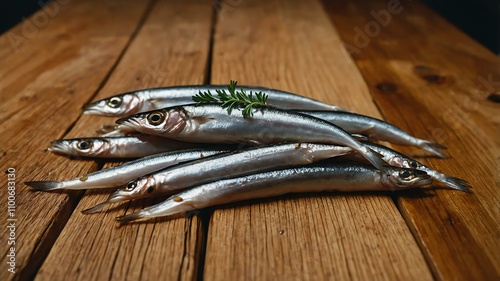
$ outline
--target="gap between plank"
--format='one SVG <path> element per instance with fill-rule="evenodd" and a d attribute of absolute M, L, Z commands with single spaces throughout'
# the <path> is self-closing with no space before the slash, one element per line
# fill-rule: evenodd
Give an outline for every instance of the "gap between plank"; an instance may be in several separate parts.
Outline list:
<path fill-rule="evenodd" d="M 116 68 L 121 61 L 124 55 L 128 49 L 131 44 L 135 39 L 151 12 L 153 7 L 158 0 L 151 0 L 146 9 L 143 15 L 140 19 L 136 28 L 132 33 L 124 47 L 118 56 L 115 62 L 111 67 L 109 71 L 105 76 L 95 91 L 85 103 L 86 104 L 90 103 L 98 94 L 103 88 L 109 80 L 109 79 Z M 64 132 L 61 138 L 63 138 L 72 130 L 75 125 L 80 119 L 83 113 L 81 111 L 78 117 Z"/>
<path fill-rule="evenodd" d="M 69 195 L 69 206 L 65 204 L 61 207 L 68 210 L 64 210 L 59 214 L 63 214 L 63 216 L 58 216 L 54 222 L 44 229 L 44 235 L 40 237 L 50 237 L 47 239 L 39 239 L 34 248 L 26 265 L 19 273 L 17 277 L 21 280 L 33 280 L 41 267 L 62 230 L 65 226 L 85 192 L 79 192 L 75 195 Z M 109 79 L 131 44 L 134 40 L 144 24 L 157 0 L 151 0 L 144 13 L 123 49 L 118 56 L 116 60 L 94 93 L 86 103 L 90 102 L 102 89 Z M 61 137 L 64 138 L 81 118 L 82 113 L 80 113 L 73 123 L 65 130 Z M 99 160 L 96 164 L 96 171 L 102 169 L 105 163 Z"/>
<path fill-rule="evenodd" d="M 215 0 L 213 4 L 212 15 L 210 32 L 209 47 L 207 60 L 206 67 L 206 72 L 204 82 L 207 85 L 211 83 L 211 68 L 213 56 L 213 49 L 215 32 L 215 28 L 217 21 L 217 17 L 216 6 L 217 8 L 221 0 Z"/>
<path fill-rule="evenodd" d="M 213 209 L 210 208 L 202 210 L 198 215 L 198 217 L 201 221 L 201 243 L 199 251 L 199 256 L 197 260 L 196 280 L 204 280 L 204 273 L 206 250 L 208 236 L 208 232 L 210 219 L 213 213 Z M 212 16 L 210 32 L 209 47 L 207 60 L 206 67 L 206 73 L 205 77 L 204 84 L 208 85 L 211 84 L 211 70 L 213 55 L 213 50 L 215 34 L 215 30 L 217 22 L 217 8 L 220 4 L 221 0 L 215 0 L 213 3 Z"/>
<path fill-rule="evenodd" d="M 412 226 L 410 219 L 408 215 L 404 213 L 398 201 L 401 196 L 397 193 L 392 192 L 389 196 L 393 202 L 399 213 L 405 222 L 411 234 L 419 248 L 423 256 L 429 270 L 435 281 L 440 279 L 436 270 L 433 266 L 432 260 L 426 247 L 423 243 L 418 236 L 418 232 Z M 386 115 L 375 98 L 373 91 L 368 86 L 369 93 L 371 97 L 373 103 L 381 116 L 383 121 L 386 121 L 387 119 Z M 359 66 L 350 52 L 346 48 L 344 44 L 344 48 L 349 55 L 349 56 L 356 66 L 361 73 Z M 367 86 L 369 84 L 364 75 L 361 75 L 363 80 Z M 335 23 L 330 15 L 329 17 L 330 23 L 335 27 Z M 346 43 L 341 32 L 338 32 L 339 36 L 344 43 Z M 324 0 L 322 0 L 322 4 L 323 8 L 327 10 L 325 6 Z"/>

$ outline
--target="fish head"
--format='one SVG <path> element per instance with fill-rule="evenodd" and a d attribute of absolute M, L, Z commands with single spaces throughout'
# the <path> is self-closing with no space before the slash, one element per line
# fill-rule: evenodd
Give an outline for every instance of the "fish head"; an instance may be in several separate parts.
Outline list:
<path fill-rule="evenodd" d="M 55 140 L 51 142 L 51 146 L 47 150 L 56 153 L 66 155 L 88 157 L 96 157 L 109 150 L 110 145 L 109 142 L 104 139 L 100 138 L 78 138 L 76 139 L 69 139 Z"/>
<path fill-rule="evenodd" d="M 415 169 L 422 170 L 426 167 L 425 166 L 419 162 L 410 158 L 404 157 L 402 157 L 397 155 L 389 158 L 388 158 L 386 162 L 393 166 L 402 167 L 402 168 Z"/>
<path fill-rule="evenodd" d="M 84 114 L 98 115 L 102 116 L 119 117 L 130 115 L 136 113 L 140 111 L 142 105 L 142 101 L 140 97 L 137 93 L 128 93 L 114 96 L 94 102 L 84 106 L 83 111 Z"/>
<path fill-rule="evenodd" d="M 132 129 L 142 133 L 155 135 L 170 134 L 175 134 L 183 130 L 186 125 L 187 117 L 187 112 L 181 107 L 176 107 L 172 108 L 169 108 L 141 113 L 136 114 L 128 117 L 122 118 L 116 121 L 120 126 L 117 128 L 124 127 Z"/>
<path fill-rule="evenodd" d="M 392 167 L 387 170 L 389 170 L 389 174 L 382 173 L 382 182 L 388 187 L 392 190 L 401 190 L 420 187 L 430 184 L 433 182 L 432 178 L 425 172 L 420 170 L 396 167 Z"/>
<path fill-rule="evenodd" d="M 143 198 L 149 195 L 154 191 L 158 190 L 156 187 L 155 182 L 153 177 L 141 177 L 130 182 L 122 188 L 117 190 L 110 195 L 105 201 L 98 204 L 91 208 L 81 211 L 85 214 L 95 213 L 103 208 L 108 205 L 114 203 L 118 203 L 133 200 Z"/>
<path fill-rule="evenodd" d="M 159 190 L 154 177 L 150 176 L 141 177 L 131 181 L 124 187 L 114 192 L 108 199 L 108 203 L 122 202 L 123 201 L 133 200 L 150 196 L 153 196 Z"/>

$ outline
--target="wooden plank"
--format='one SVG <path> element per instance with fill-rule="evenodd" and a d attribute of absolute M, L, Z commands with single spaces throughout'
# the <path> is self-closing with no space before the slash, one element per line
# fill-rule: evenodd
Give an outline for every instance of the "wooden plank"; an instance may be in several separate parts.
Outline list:
<path fill-rule="evenodd" d="M 51 11 L 46 24 L 41 24 L 46 10 L 37 13 L 0 37 L 0 50 L 2 67 L 0 68 L 1 96 L 2 102 L 0 106 L 1 170 L 5 171 L 10 167 L 16 169 L 15 228 L 15 275 L 7 271 L 7 255 L 11 252 L 5 240 L 1 261 L 4 266 L 0 273 L 0 280 L 29 279 L 35 273 L 66 222 L 82 193 L 46 193 L 34 192 L 22 182 L 35 179 L 63 178 L 95 169 L 96 164 L 92 162 L 71 162 L 63 157 L 58 158 L 43 151 L 50 141 L 61 137 L 78 118 L 81 106 L 93 96 L 121 53 L 135 29 L 147 3 L 137 4 L 133 1 L 70 1 L 55 1 L 58 6 L 50 3 Z M 37 22 L 36 33 L 26 33 L 25 26 L 31 22 Z M 2 192 L 0 203 L 6 207 L 8 203 L 7 192 Z M 2 186 L 7 187 L 7 175 L 2 173 Z M 0 224 L 4 230 L 10 222 L 3 218 Z"/>
<path fill-rule="evenodd" d="M 389 13 L 387 3 L 371 1 L 343 2 L 324 2 L 332 20 L 339 29 L 343 39 L 352 51 L 352 55 L 372 92 L 374 99 L 387 120 L 416 135 L 430 139 L 435 139 L 447 146 L 450 159 L 442 160 L 431 158 L 421 159 L 428 165 L 442 171 L 469 180 L 475 189 L 471 194 L 441 190 L 434 191 L 430 197 L 401 196 L 398 200 L 399 207 L 422 247 L 435 274 L 441 280 L 498 280 L 500 276 L 500 247 L 498 243 L 500 236 L 500 138 L 498 106 L 487 97 L 500 93 L 500 59 L 418 2 L 401 2 L 393 14 Z M 367 37 L 368 44 L 362 43 L 361 34 L 368 25 L 381 27 L 376 35 Z M 420 154 L 416 149 L 400 148 L 403 152 L 411 155 Z M 373 14 L 384 15 L 383 26 L 375 20 Z"/>
<path fill-rule="evenodd" d="M 123 280 L 127 279 L 162 280 L 191 280 L 196 279 L 202 240 L 201 220 L 196 217 L 191 218 L 163 219 L 117 227 L 116 216 L 131 212 L 152 203 L 150 201 L 111 207 L 107 212 L 84 216 L 81 211 L 105 200 L 110 192 L 87 192 L 78 205 L 41 268 L 37 276 L 37 280 L 63 280 L 68 276 L 80 280 Z M 212 6 L 210 1 L 203 0 L 186 2 L 179 1 L 159 1 L 153 6 L 150 14 L 134 40 L 96 99 L 104 98 L 113 94 L 144 88 L 188 84 L 201 84 L 205 82 L 212 20 Z M 83 116 L 67 136 L 89 135 L 101 124 L 113 124 L 115 118 Z M 78 176 L 73 172 L 70 177 Z M 62 179 L 69 175 L 60 175 Z"/>
<path fill-rule="evenodd" d="M 287 196 L 272 200 L 257 200 L 249 204 L 234 204 L 230 208 L 216 209 L 211 218 L 208 232 L 204 273 L 205 280 L 368 280 L 372 279 L 411 280 L 428 280 L 432 278 L 423 256 L 404 221 L 388 194 L 325 194 L 305 196 Z M 335 30 L 317 1 L 246 1 L 223 12 L 216 27 L 212 69 L 212 83 L 226 83 L 231 79 L 247 84 L 257 84 L 292 91 L 378 117 L 379 115 L 360 74 L 346 52 Z"/>

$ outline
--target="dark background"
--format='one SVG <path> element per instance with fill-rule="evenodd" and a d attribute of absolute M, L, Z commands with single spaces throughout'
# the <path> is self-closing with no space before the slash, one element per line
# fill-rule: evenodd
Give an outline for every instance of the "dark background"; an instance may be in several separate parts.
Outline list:
<path fill-rule="evenodd" d="M 424 3 L 436 11 L 470 36 L 478 41 L 495 53 L 500 55 L 500 0 L 423 0 Z M 3 33 L 13 26 L 39 9 L 39 8 L 50 1 L 47 0 L 3 0 L 0 4 L 0 33 Z"/>

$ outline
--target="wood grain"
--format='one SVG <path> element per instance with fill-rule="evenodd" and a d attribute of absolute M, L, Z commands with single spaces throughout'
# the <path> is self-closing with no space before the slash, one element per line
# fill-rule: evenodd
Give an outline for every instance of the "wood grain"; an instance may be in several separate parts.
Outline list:
<path fill-rule="evenodd" d="M 372 92 L 375 101 L 387 120 L 418 136 L 439 141 L 447 146 L 450 159 L 444 160 L 428 158 L 421 161 L 436 169 L 469 180 L 475 189 L 471 194 L 438 190 L 432 192 L 433 197 L 399 197 L 398 204 L 419 242 L 436 276 L 441 280 L 498 280 L 500 276 L 500 247 L 498 243 L 500 236 L 500 154 L 499 105 L 488 100 L 489 94 L 499 93 L 500 59 L 419 3 L 403 3 L 401 12 L 392 16 L 390 21 L 377 36 L 369 37 L 369 45 L 354 51 L 352 55 Z M 339 29 L 343 39 L 350 46 L 355 46 L 361 36 L 356 34 L 356 26 L 362 30 L 370 22 L 374 21 L 372 13 L 387 10 L 385 4 L 372 1 L 343 2 L 324 2 L 332 20 Z M 416 149 L 400 148 L 404 152 L 410 154 L 420 154 Z"/>
<path fill-rule="evenodd" d="M 36 34 L 28 36 L 22 45 L 12 45 L 10 39 L 12 35 L 23 36 L 24 22 L 0 37 L 0 48 L 2 66 L 0 72 L 2 102 L 0 106 L 1 166 L 2 172 L 13 166 L 16 170 L 16 275 L 12 274 L 6 270 L 7 255 L 9 248 L 5 243 L 2 247 L 2 263 L 5 267 L 0 271 L 0 280 L 18 279 L 27 280 L 35 273 L 66 222 L 82 193 L 48 193 L 34 192 L 24 185 L 23 181 L 63 178 L 80 173 L 85 173 L 96 168 L 96 164 L 92 162 L 73 161 L 44 152 L 50 141 L 61 137 L 65 132 L 78 118 L 81 106 L 92 97 L 126 45 L 148 3 L 133 5 L 134 1 L 87 1 L 83 2 L 73 1 L 59 7 L 59 11 L 51 17 L 46 25 L 38 28 Z M 1 192 L 0 200 L 1 206 L 7 206 L 7 193 Z M 6 186 L 6 175 L 2 173 L 2 185 Z M 3 219 L 0 224 L 6 230 L 7 220 Z"/>
<path fill-rule="evenodd" d="M 219 1 L 217 7 L 213 61 L 210 60 L 210 37 L 213 12 L 211 1 L 90 1 L 53 1 L 40 11 L 0 37 L 0 165 L 4 172 L 10 167 L 16 168 L 16 276 L 1 270 L 0 280 L 27 280 L 36 276 L 40 280 L 177 279 L 190 280 L 201 277 L 211 280 L 272 279 L 285 280 L 323 279 L 332 280 L 431 280 L 466 280 L 498 280 L 500 276 L 500 193 L 500 143 L 498 105 L 490 96 L 500 93 L 500 61 L 497 57 L 419 3 L 401 0 L 402 11 L 396 14 L 360 47 L 356 33 L 376 21 L 373 14 L 387 9 L 388 2 L 360 1 L 325 2 L 325 8 L 317 1 Z M 389 121 L 420 137 L 438 141 L 448 146 L 450 159 L 419 158 L 423 162 L 438 170 L 469 180 L 475 188 L 471 194 L 439 189 L 422 192 L 342 194 L 336 193 L 293 195 L 215 207 L 210 220 L 205 254 L 202 246 L 205 236 L 200 218 L 175 217 L 118 227 L 113 218 L 154 203 L 150 200 L 115 206 L 95 215 L 83 215 L 79 212 L 105 199 L 109 191 L 36 193 L 24 185 L 23 181 L 67 179 L 102 168 L 103 163 L 56 156 L 43 151 L 51 139 L 93 135 L 100 124 L 113 124 L 114 118 L 80 116 L 80 107 L 88 102 L 118 93 L 149 87 L 205 83 L 210 75 L 212 84 L 223 84 L 234 78 L 243 84 L 256 84 L 295 92 Z M 405 154 L 423 156 L 416 148 L 398 147 Z M 7 206 L 6 192 L 0 194 L 0 205 Z M 4 246 L 2 264 L 6 265 L 8 248 Z M 8 221 L 3 220 L 0 227 L 6 228 Z M 199 271 L 205 259 L 203 276 Z M 7 186 L 4 174 L 1 185 Z"/>
<path fill-rule="evenodd" d="M 119 227 L 114 218 L 152 204 L 152 201 L 140 202 L 111 207 L 108 211 L 86 216 L 79 212 L 106 199 L 110 192 L 95 191 L 86 193 L 75 210 L 37 275 L 38 280 L 61 280 L 68 276 L 78 280 L 175 280 L 194 280 L 197 275 L 202 239 L 201 222 L 197 217 L 166 219 L 133 224 Z M 187 3 L 180 1 L 159 1 L 155 4 L 140 30 L 107 82 L 95 99 L 99 99 L 115 94 L 143 88 L 189 84 L 201 84 L 205 81 L 212 19 L 212 6 L 210 1 L 191 1 Z M 67 136 L 88 135 L 101 124 L 113 123 L 115 119 L 89 116 L 82 116 Z M 70 255 L 59 254 L 70 251 Z"/>
<path fill-rule="evenodd" d="M 255 201 L 250 204 L 236 204 L 230 208 L 216 209 L 211 217 L 207 241 L 204 275 L 206 280 L 379 280 L 428 280 L 432 278 L 423 256 L 399 212 L 387 194 L 328 194 L 309 196 L 286 196 L 273 200 Z M 216 26 L 212 71 L 212 84 L 225 83 L 233 78 L 244 84 L 254 84 L 287 90 L 353 109 L 359 112 L 380 117 L 360 74 L 344 49 L 342 43 L 319 3 L 315 1 L 244 1 L 223 13 Z"/>

